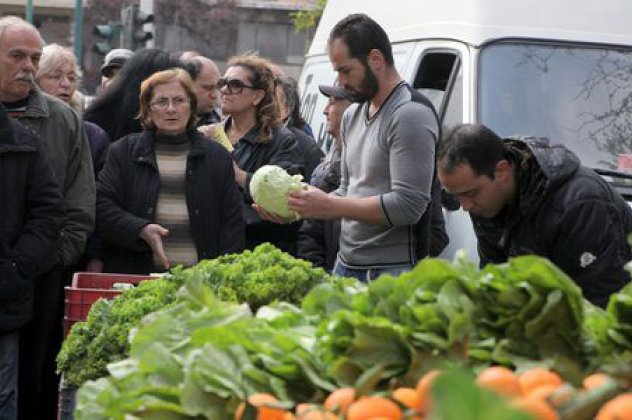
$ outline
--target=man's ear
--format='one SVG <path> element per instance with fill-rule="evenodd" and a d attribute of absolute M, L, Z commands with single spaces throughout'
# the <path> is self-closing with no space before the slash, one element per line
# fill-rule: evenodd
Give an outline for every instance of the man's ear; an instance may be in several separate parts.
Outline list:
<path fill-rule="evenodd" d="M 368 55 L 367 58 L 367 63 L 368 65 L 371 69 L 373 71 L 379 70 L 383 67 L 384 59 L 383 55 L 379 50 L 374 48 L 374 49 L 370 50 Z"/>
<path fill-rule="evenodd" d="M 513 166 L 507 159 L 503 159 L 498 161 L 494 169 L 494 178 L 499 180 L 504 181 L 508 180 L 513 174 Z"/>

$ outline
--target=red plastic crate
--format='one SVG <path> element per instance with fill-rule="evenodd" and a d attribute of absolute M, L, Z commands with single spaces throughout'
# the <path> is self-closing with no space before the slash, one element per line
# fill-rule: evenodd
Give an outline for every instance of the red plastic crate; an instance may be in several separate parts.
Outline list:
<path fill-rule="evenodd" d="M 100 298 L 111 299 L 123 292 L 119 290 L 112 290 L 112 286 L 116 283 L 128 283 L 136 285 L 142 280 L 153 279 L 157 277 L 138 275 L 104 273 L 82 272 L 76 272 L 73 276 L 71 286 L 65 287 L 65 309 L 63 327 L 64 325 L 64 338 L 68 334 L 72 325 L 76 322 L 85 320 L 93 303 Z"/>

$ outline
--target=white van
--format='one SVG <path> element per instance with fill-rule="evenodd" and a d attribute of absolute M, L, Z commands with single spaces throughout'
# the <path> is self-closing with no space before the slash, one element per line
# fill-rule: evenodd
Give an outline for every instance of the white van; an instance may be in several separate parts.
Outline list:
<path fill-rule="evenodd" d="M 327 101 L 318 91 L 318 84 L 332 84 L 336 76 L 327 56 L 327 40 L 332 27 L 347 14 L 360 12 L 368 14 L 386 30 L 392 43 L 396 68 L 405 80 L 432 100 L 439 114 L 444 131 L 459 123 L 483 123 L 501 135 L 524 134 L 550 137 L 553 143 L 562 143 L 579 155 L 583 164 L 597 170 L 616 186 L 629 201 L 632 197 L 629 172 L 632 168 L 632 0 L 608 0 L 601 2 L 582 0 L 517 1 L 499 0 L 329 0 L 310 48 L 299 81 L 302 97 L 303 115 L 312 127 L 319 145 L 327 151 L 331 143 L 325 131 L 325 121 L 322 111 Z M 476 241 L 469 217 L 462 210 L 450 211 L 444 208 L 450 243 L 443 256 L 451 258 L 457 249 L 466 249 L 471 259 L 477 260 Z"/>

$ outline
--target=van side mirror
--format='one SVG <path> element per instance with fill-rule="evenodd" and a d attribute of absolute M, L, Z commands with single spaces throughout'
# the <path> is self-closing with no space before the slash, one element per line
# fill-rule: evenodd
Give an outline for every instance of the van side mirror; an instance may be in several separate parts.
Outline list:
<path fill-rule="evenodd" d="M 460 203 L 458 199 L 452 194 L 446 190 L 442 188 L 441 191 L 441 201 L 442 205 L 446 210 L 451 211 L 456 211 L 460 209 Z"/>

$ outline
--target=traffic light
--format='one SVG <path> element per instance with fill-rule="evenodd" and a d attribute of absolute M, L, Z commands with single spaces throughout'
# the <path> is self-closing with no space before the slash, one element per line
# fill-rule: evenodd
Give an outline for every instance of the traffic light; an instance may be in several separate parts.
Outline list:
<path fill-rule="evenodd" d="M 123 9 L 123 33 L 124 47 L 133 50 L 145 47 L 145 42 L 154 38 L 152 32 L 143 30 L 143 25 L 154 21 L 154 15 L 140 10 L 138 4 L 133 4 Z"/>
<path fill-rule="evenodd" d="M 93 45 L 92 50 L 100 55 L 104 56 L 111 50 L 115 48 L 119 48 L 120 42 L 120 34 L 121 24 L 118 22 L 114 22 L 110 21 L 108 24 L 96 25 L 93 30 L 93 34 L 105 40 L 97 42 Z"/>

